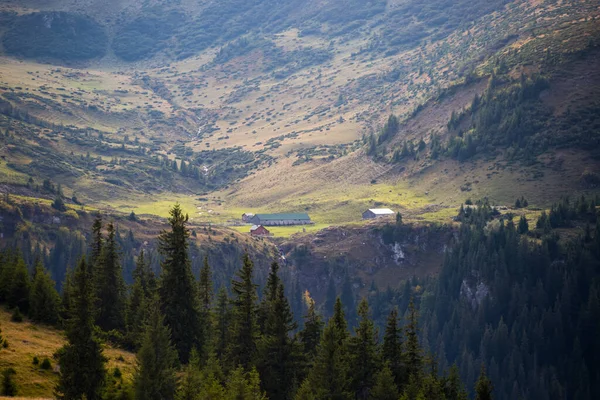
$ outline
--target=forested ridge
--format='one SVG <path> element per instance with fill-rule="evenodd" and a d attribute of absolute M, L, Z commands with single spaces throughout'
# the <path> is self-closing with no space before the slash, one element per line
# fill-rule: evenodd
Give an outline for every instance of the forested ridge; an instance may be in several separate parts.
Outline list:
<path fill-rule="evenodd" d="M 32 277 L 19 251 L 3 250 L 0 265 L 0 300 L 13 310 L 13 321 L 19 321 L 26 314 L 34 321 L 64 327 L 68 341 L 54 356 L 60 368 L 56 394 L 59 399 L 188 399 L 406 399 L 429 398 L 464 399 L 468 395 L 454 366 L 440 374 L 436 360 L 426 353 L 419 341 L 418 311 L 411 298 L 404 323 L 395 308 L 389 314 L 383 335 L 375 328 L 366 298 L 358 306 L 358 322 L 351 335 L 340 298 L 336 299 L 331 317 L 326 324 L 308 293 L 302 327 L 298 328 L 286 297 L 277 262 L 273 262 L 261 297 L 254 281 L 254 264 L 246 253 L 241 261 L 241 267 L 232 280 L 230 293 L 223 287 L 215 293 L 211 267 L 205 259 L 198 281 L 192 274 L 188 250 L 187 217 L 177 205 L 171 210 L 170 227 L 160 235 L 161 273 L 157 277 L 149 267 L 143 252 L 138 254 L 133 286 L 125 284 L 113 222 L 104 225 L 100 215 L 94 221 L 89 249 L 74 269 L 68 271 L 60 296 L 49 274 L 38 261 Z M 102 345 L 103 340 L 137 352 L 137 367 L 132 382 L 124 380 L 119 371 L 108 371 Z M 490 398 L 492 386 L 482 367 L 475 390 L 478 399 Z M 5 380 L 14 391 L 13 373 L 7 371 Z"/>
<path fill-rule="evenodd" d="M 233 280 L 214 282 L 221 265 L 211 265 L 205 257 L 196 279 L 192 273 L 186 216 L 175 206 L 169 219 L 171 228 L 159 236 L 160 268 L 156 274 L 142 249 L 131 272 L 132 285 L 124 283 L 122 255 L 113 223 L 97 217 L 77 268 L 67 271 L 60 294 L 39 256 L 31 271 L 19 250 L 7 249 L 2 252 L 0 298 L 16 315 L 25 314 L 38 323 L 50 324 L 77 331 L 71 310 L 78 280 L 92 288 L 88 311 L 94 327 L 89 344 L 101 339 L 138 353 L 138 361 L 149 363 L 150 374 L 164 375 L 151 360 L 159 347 L 170 360 L 168 390 L 179 393 L 187 389 L 189 398 L 207 398 L 208 385 L 226 397 L 233 380 L 260 398 L 418 398 L 463 398 L 473 394 L 482 367 L 491 380 L 495 399 L 593 399 L 599 392 L 596 359 L 600 352 L 596 338 L 600 330 L 600 289 L 599 284 L 600 236 L 597 212 L 598 198 L 563 199 L 534 220 L 500 213 L 485 200 L 459 210 L 456 242 L 448 251 L 439 277 L 406 281 L 399 289 L 380 290 L 373 284 L 361 300 L 347 278 L 339 298 L 331 280 L 324 304 L 316 304 L 307 291 L 298 305 L 295 293 L 284 289 L 285 267 L 273 262 L 266 280 L 258 286 L 253 260 L 244 254 Z M 140 376 L 131 382 L 111 378 L 98 386 L 100 391 L 135 397 L 136 383 L 149 378 Z M 402 235 L 405 229 L 401 221 L 386 226 L 386 236 Z M 163 340 L 161 345 L 146 343 Z"/>

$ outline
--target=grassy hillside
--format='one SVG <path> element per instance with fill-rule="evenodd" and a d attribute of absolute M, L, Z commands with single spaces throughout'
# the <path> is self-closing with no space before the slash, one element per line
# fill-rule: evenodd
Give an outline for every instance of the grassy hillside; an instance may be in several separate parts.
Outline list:
<path fill-rule="evenodd" d="M 598 11 L 594 1 L 571 3 L 547 1 L 435 2 L 371 2 L 365 5 L 335 0 L 320 2 L 205 2 L 124 1 L 107 8 L 92 0 L 72 4 L 62 1 L 42 2 L 32 1 L 2 4 L 6 29 L 0 33 L 5 40 L 28 24 L 51 30 L 42 23 L 56 12 L 70 13 L 67 25 L 88 17 L 96 21 L 112 45 L 86 62 L 41 54 L 0 57 L 0 178 L 8 191 L 53 200 L 59 183 L 66 203 L 78 202 L 110 210 L 163 215 L 175 199 L 188 206 L 196 220 L 218 224 L 237 220 L 243 211 L 308 211 L 319 227 L 342 223 L 358 223 L 364 207 L 385 206 L 400 210 L 411 220 L 445 221 L 465 198 L 489 196 L 494 203 L 508 205 L 523 194 L 536 206 L 545 206 L 562 195 L 597 191 L 597 117 Z M 396 115 L 400 124 L 393 132 L 381 133 L 389 114 Z M 58 29 L 48 40 L 65 40 Z M 56 191 L 43 184 L 48 178 Z M 515 99 L 527 90 L 527 98 Z M 482 100 L 473 108 L 475 96 Z"/>
<path fill-rule="evenodd" d="M 51 361 L 53 368 L 57 367 L 54 353 L 66 342 L 63 332 L 53 328 L 31 323 L 27 320 L 20 323 L 11 322 L 10 318 L 11 314 L 3 308 L 0 308 L 0 325 L 3 337 L 8 341 L 9 346 L 0 350 L 0 369 L 14 368 L 16 372 L 15 378 L 18 388 L 18 395 L 28 398 L 41 398 L 46 399 L 53 398 L 53 389 L 59 377 L 54 369 L 49 370 L 44 370 L 33 364 L 33 358 L 37 356 L 40 362 L 46 357 Z M 124 379 L 131 380 L 135 366 L 135 355 L 106 345 L 104 352 L 108 360 L 108 368 L 111 370 L 118 367 L 123 374 Z"/>

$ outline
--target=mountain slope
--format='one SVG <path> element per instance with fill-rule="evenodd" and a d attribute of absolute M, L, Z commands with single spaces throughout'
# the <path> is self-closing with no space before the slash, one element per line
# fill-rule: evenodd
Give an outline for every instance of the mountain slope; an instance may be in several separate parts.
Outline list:
<path fill-rule="evenodd" d="M 366 206 L 387 205 L 416 218 L 447 220 L 449 212 L 470 196 L 488 196 L 498 203 L 509 204 L 523 194 L 542 207 L 563 194 L 593 190 L 598 164 L 583 136 L 596 140 L 597 74 L 598 12 L 594 2 L 434 2 L 426 6 L 416 2 L 373 2 L 368 6 L 352 7 L 354 2 L 332 1 L 304 5 L 294 1 L 278 2 L 210 2 L 118 2 L 112 7 L 100 7 L 99 2 L 2 2 L 5 50 L 13 30 L 25 26 L 52 31 L 57 44 L 64 38 L 60 25 L 76 24 L 78 17 L 95 19 L 107 37 L 103 54 L 83 62 L 33 54 L 33 58 L 1 57 L 1 99 L 3 142 L 0 172 L 12 190 L 23 191 L 32 176 L 28 195 L 54 197 L 56 193 L 40 188 L 45 178 L 61 184 L 67 201 L 74 196 L 80 201 L 116 210 L 147 209 L 168 198 L 215 211 L 194 216 L 204 221 L 225 222 L 248 210 L 310 211 L 318 223 L 354 222 Z M 546 124 L 536 127 L 543 134 L 527 134 L 535 150 L 518 151 L 523 142 L 505 142 L 497 128 L 515 130 L 509 125 L 480 124 L 482 111 L 470 111 L 475 95 L 481 96 L 494 80 L 490 105 L 519 83 L 521 78 L 547 82 L 523 107 L 534 107 Z M 126 47 L 114 48 L 124 36 L 141 39 L 152 49 L 141 51 L 146 58 L 132 62 L 118 58 L 118 51 L 134 56 Z M 400 124 L 395 132 L 379 135 L 389 114 L 396 114 Z M 193 24 L 208 24 L 212 17 L 220 21 L 218 36 Z M 376 152 L 369 148 L 370 134 L 378 141 Z M 412 139 L 413 149 L 400 156 Z M 131 42 L 131 49 L 144 50 L 143 46 Z M 576 85 L 585 72 L 589 81 Z M 484 152 L 476 149 L 485 137 Z M 586 120 L 577 130 L 568 127 Z"/>

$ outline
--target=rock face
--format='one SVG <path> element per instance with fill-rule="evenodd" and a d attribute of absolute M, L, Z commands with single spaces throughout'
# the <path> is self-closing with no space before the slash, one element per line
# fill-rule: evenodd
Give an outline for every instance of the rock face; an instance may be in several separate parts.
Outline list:
<path fill-rule="evenodd" d="M 453 240 L 452 228 L 446 227 L 433 229 L 429 227 L 416 225 L 404 225 L 401 229 L 390 234 L 388 229 L 395 229 L 393 225 L 376 223 L 358 227 L 354 226 L 330 227 L 314 234 L 291 238 L 279 247 L 287 259 L 289 271 L 296 276 L 302 290 L 309 290 L 318 302 L 324 297 L 330 277 L 337 284 L 341 285 L 345 276 L 351 276 L 353 284 L 360 290 L 367 289 L 373 281 L 379 288 L 396 287 L 403 281 L 413 276 L 429 276 L 437 273 L 442 265 L 446 244 Z"/>
<path fill-rule="evenodd" d="M 471 284 L 465 278 L 462 282 L 460 290 L 460 295 L 470 304 L 473 309 L 475 309 L 482 303 L 484 299 L 490 295 L 490 291 L 488 286 L 482 281 L 478 281 Z"/>

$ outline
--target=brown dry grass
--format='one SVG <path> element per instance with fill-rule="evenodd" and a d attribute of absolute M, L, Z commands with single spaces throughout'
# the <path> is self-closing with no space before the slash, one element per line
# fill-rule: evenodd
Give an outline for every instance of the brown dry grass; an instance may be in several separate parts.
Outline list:
<path fill-rule="evenodd" d="M 27 398 L 51 398 L 58 378 L 56 371 L 44 371 L 33 365 L 33 357 L 37 356 L 41 362 L 46 357 L 52 362 L 53 368 L 56 368 L 56 360 L 52 357 L 55 353 L 65 342 L 64 332 L 51 327 L 34 324 L 27 320 L 21 323 L 10 322 L 10 313 L 3 308 L 0 308 L 0 326 L 3 338 L 7 340 L 9 344 L 8 348 L 0 349 L 0 370 L 11 367 L 15 369 L 18 394 Z M 107 346 L 104 353 L 109 360 L 108 364 L 109 368 L 119 367 L 126 379 L 130 379 L 133 373 L 135 362 L 135 354 Z M 120 356 L 125 361 L 117 361 Z"/>

